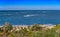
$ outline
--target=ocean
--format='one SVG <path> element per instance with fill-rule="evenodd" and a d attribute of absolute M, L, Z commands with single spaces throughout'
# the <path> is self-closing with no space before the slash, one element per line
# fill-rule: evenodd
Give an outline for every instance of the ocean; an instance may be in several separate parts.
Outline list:
<path fill-rule="evenodd" d="M 26 25 L 39 24 L 60 24 L 60 10 L 0 10 L 0 25 L 2 25 L 6 22 L 9 22 L 14 25 Z"/>

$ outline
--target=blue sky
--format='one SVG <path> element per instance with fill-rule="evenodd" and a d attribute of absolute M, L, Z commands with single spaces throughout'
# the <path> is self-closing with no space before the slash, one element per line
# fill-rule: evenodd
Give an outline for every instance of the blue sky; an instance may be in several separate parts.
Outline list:
<path fill-rule="evenodd" d="M 8 9 L 15 10 L 13 9 L 22 10 L 26 10 L 27 8 L 27 10 L 31 9 L 35 10 L 33 9 L 37 10 L 35 9 L 40 10 L 42 10 L 40 9 L 45 10 L 47 9 L 48 10 L 52 9 L 55 10 L 53 9 L 60 10 L 60 0 L 0 0 L 0 11 L 1 9 L 4 10 Z"/>

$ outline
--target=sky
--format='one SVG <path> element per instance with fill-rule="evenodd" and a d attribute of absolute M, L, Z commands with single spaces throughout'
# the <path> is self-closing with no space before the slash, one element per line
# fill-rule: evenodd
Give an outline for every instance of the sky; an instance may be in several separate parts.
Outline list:
<path fill-rule="evenodd" d="M 60 0 L 0 0 L 0 10 L 60 10 Z"/>

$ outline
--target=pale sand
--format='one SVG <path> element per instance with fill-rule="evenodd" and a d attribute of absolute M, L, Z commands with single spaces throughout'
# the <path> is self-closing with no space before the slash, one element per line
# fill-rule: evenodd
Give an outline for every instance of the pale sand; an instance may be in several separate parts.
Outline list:
<path fill-rule="evenodd" d="M 44 24 L 39 26 L 43 27 L 52 28 L 55 26 L 57 25 L 51 25 L 53 24 L 49 25 L 51 24 Z M 30 27 L 34 25 L 13 25 L 13 27 L 26 27 L 30 26 Z M 2 26 L 0 26 L 0 27 L 4 27 Z"/>
<path fill-rule="evenodd" d="M 34 25 L 13 25 L 13 27 L 26 27 L 27 29 L 28 26 L 32 27 Z M 47 24 L 49 25 L 43 24 L 45 25 L 40 25 L 41 27 L 52 28 L 57 25 L 51 25 Z"/>

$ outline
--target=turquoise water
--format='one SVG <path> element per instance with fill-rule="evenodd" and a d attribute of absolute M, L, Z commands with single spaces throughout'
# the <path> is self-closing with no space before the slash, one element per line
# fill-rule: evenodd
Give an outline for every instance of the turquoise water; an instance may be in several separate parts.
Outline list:
<path fill-rule="evenodd" d="M 60 24 L 60 10 L 0 10 L 0 25 L 2 25 L 6 22 L 9 22 L 15 25 L 26 24 L 26 25 L 37 24 Z"/>

